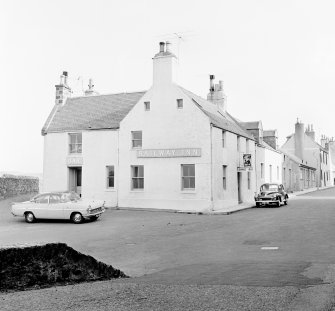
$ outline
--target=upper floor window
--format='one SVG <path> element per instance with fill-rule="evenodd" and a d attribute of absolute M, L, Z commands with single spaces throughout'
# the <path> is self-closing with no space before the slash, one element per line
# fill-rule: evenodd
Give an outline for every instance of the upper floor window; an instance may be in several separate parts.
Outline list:
<path fill-rule="evenodd" d="M 269 165 L 269 170 L 270 182 L 272 182 L 272 165 Z"/>
<path fill-rule="evenodd" d="M 133 131 L 131 132 L 132 138 L 132 148 L 141 148 L 142 146 L 142 131 Z"/>
<path fill-rule="evenodd" d="M 246 153 L 249 153 L 250 149 L 250 145 L 249 147 L 250 140 L 248 139 L 246 139 Z"/>
<path fill-rule="evenodd" d="M 150 109 L 150 102 L 148 101 L 146 102 L 144 102 L 144 107 L 146 111 L 149 111 Z"/>
<path fill-rule="evenodd" d="M 225 143 L 226 137 L 226 131 L 222 130 L 222 147 L 225 147 L 225 145 L 226 141 Z"/>
<path fill-rule="evenodd" d="M 279 166 L 277 166 L 277 179 L 279 179 Z"/>
<path fill-rule="evenodd" d="M 183 107 L 183 99 L 177 99 L 177 107 L 178 109 L 182 109 Z"/>
<path fill-rule="evenodd" d="M 264 163 L 261 163 L 261 178 L 264 178 Z"/>
<path fill-rule="evenodd" d="M 114 188 L 114 166 L 108 166 L 106 167 L 107 175 L 107 188 Z"/>
<path fill-rule="evenodd" d="M 69 144 L 69 153 L 82 153 L 82 133 L 70 133 L 69 136 L 70 143 Z"/>
<path fill-rule="evenodd" d="M 195 189 L 195 165 L 193 164 L 183 164 L 181 165 L 182 171 L 182 190 L 190 190 Z"/>

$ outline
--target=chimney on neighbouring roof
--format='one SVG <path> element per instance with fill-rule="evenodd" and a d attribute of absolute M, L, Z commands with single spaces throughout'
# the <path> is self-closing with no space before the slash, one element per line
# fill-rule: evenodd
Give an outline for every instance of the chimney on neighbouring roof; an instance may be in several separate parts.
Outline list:
<path fill-rule="evenodd" d="M 171 45 L 170 41 L 165 43 L 163 42 L 159 42 L 159 53 L 156 54 L 153 59 L 153 85 L 159 87 L 168 85 L 176 81 L 176 56 L 170 51 Z M 164 49 L 166 45 L 166 50 Z"/>
<path fill-rule="evenodd" d="M 227 99 L 223 89 L 223 81 L 219 80 L 219 84 L 214 84 L 215 75 L 210 75 L 210 85 L 209 92 L 207 96 L 207 100 L 217 105 L 219 110 L 222 112 L 226 112 L 226 109 Z"/>
<path fill-rule="evenodd" d="M 94 86 L 93 81 L 90 77 L 89 81 L 88 88 L 89 89 L 85 90 L 85 96 L 87 96 L 98 95 L 99 93 L 94 90 Z"/>
<path fill-rule="evenodd" d="M 322 135 L 321 138 L 321 146 L 324 148 L 326 148 L 326 144 L 330 141 L 329 140 L 325 135 Z"/>
<path fill-rule="evenodd" d="M 307 136 L 308 136 L 313 139 L 314 142 L 315 140 L 315 133 L 314 131 L 312 123 L 310 126 L 309 124 L 305 132 Z"/>
<path fill-rule="evenodd" d="M 67 82 L 68 77 L 68 73 L 67 71 L 63 71 L 62 75 L 60 77 L 60 83 L 54 87 L 56 87 L 56 97 L 55 101 L 56 105 L 63 105 L 68 97 L 71 97 L 72 91 L 70 87 L 68 85 L 68 80 Z"/>
<path fill-rule="evenodd" d="M 303 160 L 304 160 L 304 124 L 302 123 L 297 119 L 297 123 L 295 125 L 295 155 L 299 158 Z"/>
<path fill-rule="evenodd" d="M 274 149 L 277 150 L 278 148 L 278 139 L 277 130 L 264 130 L 263 133 L 263 140 Z"/>

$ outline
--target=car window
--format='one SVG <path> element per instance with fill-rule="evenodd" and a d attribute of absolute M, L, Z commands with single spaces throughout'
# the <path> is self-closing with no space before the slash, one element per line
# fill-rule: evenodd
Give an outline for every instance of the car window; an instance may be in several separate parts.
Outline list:
<path fill-rule="evenodd" d="M 278 185 L 274 184 L 264 184 L 263 186 L 262 184 L 261 190 L 264 191 L 278 191 Z"/>
<path fill-rule="evenodd" d="M 53 195 L 50 195 L 50 198 L 49 203 L 55 204 L 56 203 L 60 203 L 60 196 L 55 194 L 51 194 Z"/>
<path fill-rule="evenodd" d="M 44 203 L 48 203 L 48 201 L 49 195 L 41 195 L 39 196 L 34 199 L 35 203 L 41 203 L 39 204 Z"/>
<path fill-rule="evenodd" d="M 79 195 L 73 192 L 65 192 L 67 193 L 63 193 L 61 197 L 61 202 L 64 203 L 72 201 L 76 201 L 80 199 Z"/>

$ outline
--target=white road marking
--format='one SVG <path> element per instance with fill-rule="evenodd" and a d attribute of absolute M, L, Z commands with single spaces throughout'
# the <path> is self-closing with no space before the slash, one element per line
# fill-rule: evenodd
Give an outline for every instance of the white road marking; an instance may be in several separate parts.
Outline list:
<path fill-rule="evenodd" d="M 261 250 L 277 250 L 280 248 L 278 247 L 261 247 Z"/>

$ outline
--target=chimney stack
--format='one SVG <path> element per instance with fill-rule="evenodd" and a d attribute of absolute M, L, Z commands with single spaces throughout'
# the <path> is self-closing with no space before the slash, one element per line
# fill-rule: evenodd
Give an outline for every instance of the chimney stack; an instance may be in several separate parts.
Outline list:
<path fill-rule="evenodd" d="M 312 123 L 311 125 L 308 125 L 308 126 L 305 133 L 306 133 L 306 135 L 310 137 L 314 142 L 315 140 L 315 134 Z"/>
<path fill-rule="evenodd" d="M 94 90 L 94 86 L 92 78 L 89 79 L 88 89 L 84 91 L 86 92 L 84 92 L 85 94 L 85 96 L 99 95 L 99 93 Z"/>
<path fill-rule="evenodd" d="M 165 85 L 166 86 L 176 81 L 176 57 L 171 51 L 171 43 L 169 42 L 163 43 L 165 42 L 159 42 L 159 53 L 156 54 L 153 59 L 153 82 L 154 86 L 158 86 L 160 87 Z M 166 52 L 165 49 L 165 44 L 166 46 Z"/>
<path fill-rule="evenodd" d="M 304 160 L 304 124 L 302 123 L 297 119 L 297 123 L 295 125 L 295 155 L 301 159 Z"/>
<path fill-rule="evenodd" d="M 220 79 L 219 84 L 214 84 L 215 75 L 210 75 L 210 87 L 209 92 L 207 96 L 207 100 L 217 105 L 219 110 L 222 112 L 226 112 L 226 100 L 227 102 L 226 95 L 224 94 L 223 85 L 223 81 L 221 80 Z"/>
<path fill-rule="evenodd" d="M 62 106 L 65 102 L 68 97 L 71 97 L 72 91 L 70 87 L 68 85 L 68 80 L 67 82 L 68 77 L 68 73 L 67 71 L 63 71 L 62 75 L 60 77 L 60 83 L 54 87 L 56 87 L 56 95 L 55 104 L 58 105 Z"/>

